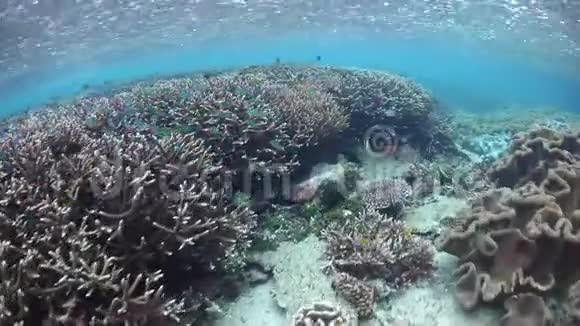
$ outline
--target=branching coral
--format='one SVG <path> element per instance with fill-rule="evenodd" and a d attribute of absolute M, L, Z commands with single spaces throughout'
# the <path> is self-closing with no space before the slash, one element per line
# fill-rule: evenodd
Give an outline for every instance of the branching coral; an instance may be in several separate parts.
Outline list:
<path fill-rule="evenodd" d="M 361 137 L 370 126 L 377 124 L 386 124 L 394 127 L 396 133 L 404 137 L 425 155 L 433 155 L 444 150 L 455 150 L 455 146 L 451 140 L 448 120 L 440 112 L 436 111 L 436 103 L 431 94 L 410 79 L 380 71 L 361 70 L 319 66 L 276 65 L 271 67 L 263 66 L 256 66 L 241 70 L 239 74 L 248 75 L 259 74 L 275 84 L 285 84 L 312 85 L 315 89 L 330 95 L 339 106 L 345 109 L 349 117 L 349 136 Z"/>
<path fill-rule="evenodd" d="M 432 269 L 433 252 L 427 243 L 413 234 L 401 222 L 393 220 L 375 211 L 370 210 L 364 212 L 352 221 L 351 225 L 347 226 L 344 233 L 332 231 L 328 233 L 327 238 L 328 243 L 326 253 L 330 260 L 329 269 L 341 275 L 335 281 L 335 288 L 340 289 L 351 288 L 354 280 L 380 279 L 386 281 L 390 287 L 396 287 L 416 280 L 421 277 L 429 275 Z M 368 305 L 364 305 L 363 311 L 367 311 Z"/>
<path fill-rule="evenodd" d="M 316 88 L 316 85 L 305 83 L 289 87 L 287 86 L 272 86 L 266 89 L 265 93 L 271 111 L 277 118 L 287 122 L 294 132 L 313 136 L 308 142 L 315 143 L 336 135 L 348 127 L 349 119 L 345 108 L 338 105 L 331 95 Z"/>
<path fill-rule="evenodd" d="M 375 290 L 370 286 L 361 280 L 346 273 L 338 273 L 332 283 L 334 289 L 343 297 L 354 306 L 359 318 L 368 318 L 373 314 L 375 299 Z"/>
<path fill-rule="evenodd" d="M 1 262 L 2 286 L 0 290 L 0 323 L 15 324 L 20 322 L 38 324 L 42 321 L 57 324 L 79 323 L 97 325 L 164 323 L 177 320 L 188 307 L 165 296 L 163 286 L 176 286 L 175 281 L 165 278 L 166 273 L 204 273 L 238 267 L 243 261 L 243 252 L 249 246 L 248 236 L 255 223 L 255 215 L 247 209 L 231 205 L 224 194 L 219 174 L 215 173 L 213 155 L 203 142 L 192 135 L 171 135 L 159 141 L 147 134 L 118 134 L 111 130 L 94 131 L 83 124 L 87 111 L 54 110 L 38 113 L 22 121 L 3 137 L 0 147 L 4 154 L 0 163 L 0 216 Z"/>
<path fill-rule="evenodd" d="M 216 160 L 231 172 L 234 186 L 242 191 L 252 191 L 252 183 L 263 191 L 260 180 L 271 178 L 274 183 L 290 174 L 298 164 L 296 156 L 306 148 L 315 146 L 320 142 L 335 138 L 348 124 L 348 117 L 344 109 L 338 106 L 330 95 L 321 92 L 308 85 L 298 85 L 292 86 L 275 84 L 263 74 L 223 74 L 204 81 L 202 87 L 193 87 L 190 82 L 159 82 L 146 86 L 137 86 L 126 96 L 146 123 L 155 125 L 156 129 L 179 128 L 186 126 L 188 131 L 205 140 L 206 145 L 211 146 L 216 155 Z"/>
<path fill-rule="evenodd" d="M 416 279 L 421 276 L 428 275 L 431 270 L 432 251 L 426 242 L 413 234 L 402 222 L 393 220 L 375 211 L 367 210 L 354 219 L 352 231 L 346 234 L 333 231 L 328 234 L 328 241 L 327 254 L 331 259 L 332 266 L 336 271 L 345 272 L 364 279 L 369 277 L 387 279 L 393 285 L 399 285 Z"/>
<path fill-rule="evenodd" d="M 462 264 L 456 272 L 458 276 L 457 293 L 460 302 L 466 309 L 472 309 L 482 300 L 486 302 L 501 300 L 507 296 L 530 290 L 542 294 L 552 289 L 569 287 L 571 281 L 576 281 L 580 266 L 575 258 L 580 242 L 578 211 L 580 176 L 577 160 L 580 150 L 579 135 L 559 135 L 549 130 L 538 130 L 526 135 L 517 135 L 510 152 L 493 167 L 490 174 L 496 185 L 510 187 L 493 189 L 483 194 L 446 234 L 440 240 L 440 247 L 445 251 L 459 257 Z M 539 320 L 529 325 L 541 325 Z M 575 306 L 573 294 L 571 305 Z"/>
<path fill-rule="evenodd" d="M 0 142 L 0 272 L 3 278 L 0 295 L 0 324 L 32 323 L 131 324 L 161 324 L 161 320 L 176 320 L 187 307 L 169 298 L 164 288 L 179 289 L 178 279 L 185 273 L 192 278 L 210 273 L 234 271 L 243 266 L 245 249 L 250 245 L 249 235 L 255 224 L 255 213 L 233 204 L 227 194 L 240 191 L 251 192 L 258 181 L 267 185 L 258 189 L 269 200 L 269 181 L 278 191 L 299 163 L 298 159 L 307 149 L 315 151 L 321 143 L 336 140 L 353 130 L 360 135 L 367 126 L 358 123 L 360 117 L 381 117 L 402 128 L 425 122 L 433 108 L 433 99 L 417 85 L 399 77 L 387 74 L 320 67 L 296 67 L 277 66 L 251 68 L 229 73 L 138 83 L 113 92 L 107 97 L 84 97 L 67 104 L 59 104 L 14 121 L 3 130 Z M 376 243 L 392 241 L 380 232 Z M 408 280 L 408 270 L 394 272 Z M 394 257 L 407 266 L 407 257 Z M 371 251 L 377 253 L 389 246 Z"/>

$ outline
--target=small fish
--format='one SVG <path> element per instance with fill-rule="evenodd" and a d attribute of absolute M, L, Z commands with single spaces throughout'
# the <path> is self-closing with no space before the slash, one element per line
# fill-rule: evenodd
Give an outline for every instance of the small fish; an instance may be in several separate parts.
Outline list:
<path fill-rule="evenodd" d="M 319 55 L 316 56 L 316 61 L 319 62 L 322 60 L 322 57 Z"/>

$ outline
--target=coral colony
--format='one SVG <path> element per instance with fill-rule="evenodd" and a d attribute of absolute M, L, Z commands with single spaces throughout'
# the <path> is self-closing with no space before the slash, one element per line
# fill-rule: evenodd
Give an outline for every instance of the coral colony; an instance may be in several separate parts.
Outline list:
<path fill-rule="evenodd" d="M 504 301 L 509 312 L 502 321 L 503 325 L 546 325 L 553 322 L 553 316 L 542 298 L 551 292 L 560 291 L 566 296 L 573 317 L 580 318 L 580 282 L 578 278 L 579 265 L 578 254 L 580 239 L 578 207 L 580 173 L 578 166 L 580 151 L 579 135 L 573 134 L 560 134 L 548 129 L 539 129 L 526 134 L 520 134 L 515 137 L 507 155 L 496 162 L 488 174 L 496 187 L 482 194 L 460 220 L 441 239 L 440 246 L 443 250 L 460 258 L 462 263 L 457 270 L 457 296 L 461 305 L 466 309 L 473 309 L 481 303 Z"/>
<path fill-rule="evenodd" d="M 502 301 L 507 309 L 502 325 L 545 325 L 554 315 L 544 302 L 553 290 L 565 291 L 572 318 L 580 318 L 579 264 L 574 255 L 580 243 L 578 201 L 580 144 L 577 136 L 544 129 L 516 136 L 508 153 L 493 163 L 485 181 L 476 183 L 485 166 L 450 167 L 440 162 L 466 162 L 466 152 L 453 142 L 448 118 L 439 112 L 434 97 L 411 80 L 382 72 L 315 66 L 277 64 L 127 84 L 100 96 L 81 97 L 66 103 L 52 104 L 31 113 L 5 120 L 0 142 L 0 325 L 183 325 L 210 321 L 220 299 L 235 297 L 257 279 L 268 279 L 267 268 L 249 258 L 257 252 L 275 249 L 278 242 L 289 239 L 297 241 L 309 234 L 324 242 L 323 266 L 337 300 L 307 302 L 297 311 L 287 311 L 294 325 L 356 325 L 359 319 L 373 318 L 376 305 L 391 293 L 433 275 L 436 234 L 419 233 L 404 220 L 408 207 L 422 204 L 437 185 L 445 191 L 471 197 L 472 207 L 451 222 L 436 242 L 439 249 L 460 258 L 456 286 L 459 303 L 469 311 L 482 303 Z M 361 150 L 380 162 L 401 161 L 408 163 L 408 171 L 401 176 L 373 178 L 363 171 Z M 323 156 L 336 158 L 321 165 Z"/>
<path fill-rule="evenodd" d="M 259 218 L 252 208 L 232 201 L 232 193 L 250 189 L 250 198 L 279 200 L 280 181 L 297 167 L 305 150 L 362 133 L 367 126 L 359 124 L 365 116 L 381 117 L 381 108 L 387 106 L 396 111 L 387 115 L 401 126 L 404 121 L 413 123 L 433 108 L 429 95 L 418 86 L 402 78 L 388 74 L 327 68 L 277 65 L 251 68 L 209 76 L 196 76 L 137 83 L 112 92 L 106 97 L 84 97 L 65 104 L 55 104 L 30 114 L 10 120 L 2 137 L 0 175 L 1 257 L 0 324 L 26 324 L 157 325 L 183 322 L 182 318 L 200 313 L 208 308 L 219 287 L 225 287 L 222 276 L 242 270 Z M 263 178 L 270 178 L 274 195 L 262 193 Z M 377 248 L 383 263 L 396 257 L 386 256 Z M 349 278 L 337 286 L 345 293 Z M 376 247 L 380 245 L 382 234 L 371 240 Z M 301 202 L 311 195 L 298 195 Z"/>

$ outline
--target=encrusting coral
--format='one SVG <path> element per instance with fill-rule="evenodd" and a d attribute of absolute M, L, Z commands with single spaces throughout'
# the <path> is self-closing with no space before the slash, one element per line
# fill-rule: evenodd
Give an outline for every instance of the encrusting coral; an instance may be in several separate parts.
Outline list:
<path fill-rule="evenodd" d="M 558 134 L 550 130 L 541 129 L 529 133 L 517 135 L 509 152 L 491 168 L 490 177 L 498 187 L 482 194 L 448 232 L 440 238 L 439 246 L 443 250 L 462 259 L 458 269 L 457 296 L 461 305 L 467 309 L 475 308 L 480 301 L 489 302 L 499 300 L 524 292 L 532 292 L 523 299 L 508 299 L 518 303 L 517 307 L 530 303 L 539 306 L 541 301 L 528 297 L 536 295 L 541 296 L 553 289 L 569 289 L 571 313 L 577 316 L 577 302 L 573 284 L 579 279 L 580 263 L 575 258 L 580 247 L 580 221 L 579 217 L 580 189 L 580 134 Z M 537 318 L 524 325 L 543 325 L 543 314 L 536 313 Z M 505 325 L 519 324 L 511 321 L 511 317 L 504 321 Z M 536 306 L 535 311 L 543 311 Z"/>

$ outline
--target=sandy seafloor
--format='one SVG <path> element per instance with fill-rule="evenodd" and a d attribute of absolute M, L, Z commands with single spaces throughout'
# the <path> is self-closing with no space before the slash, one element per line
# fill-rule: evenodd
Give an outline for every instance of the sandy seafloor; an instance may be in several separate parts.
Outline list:
<path fill-rule="evenodd" d="M 322 272 L 324 245 L 314 235 L 298 243 L 283 242 L 278 249 L 265 255 L 265 259 L 274 265 L 275 274 L 274 279 L 250 289 L 233 302 L 223 305 L 222 312 L 217 315 L 216 326 L 254 326 L 291 325 L 292 312 L 288 313 L 279 306 L 287 304 L 288 308 L 318 299 L 341 302 L 330 287 L 330 282 Z M 452 272 L 456 265 L 456 258 L 444 253 L 437 253 L 435 257 L 436 270 L 433 277 L 393 293 L 376 305 L 374 317 L 365 321 L 360 321 L 360 326 L 391 325 L 395 326 L 428 325 L 438 326 L 457 325 L 466 325 L 481 326 L 496 325 L 503 312 L 499 309 L 492 309 L 488 307 L 481 307 L 472 313 L 465 314 L 454 300 Z M 407 221 L 411 225 L 420 228 L 442 216 L 449 216 L 465 206 L 465 202 L 449 197 L 441 197 L 425 206 L 412 209 L 408 215 L 413 217 Z"/>

